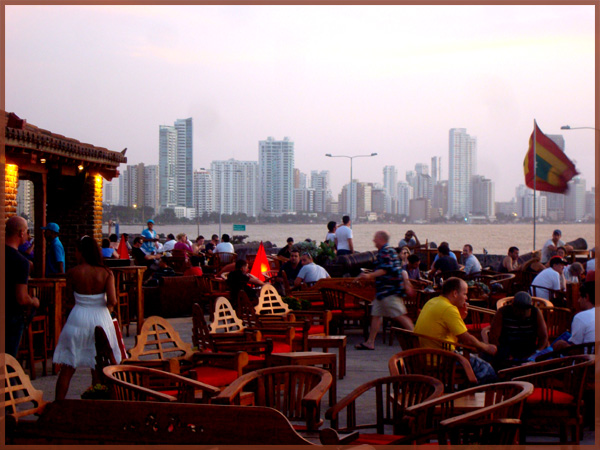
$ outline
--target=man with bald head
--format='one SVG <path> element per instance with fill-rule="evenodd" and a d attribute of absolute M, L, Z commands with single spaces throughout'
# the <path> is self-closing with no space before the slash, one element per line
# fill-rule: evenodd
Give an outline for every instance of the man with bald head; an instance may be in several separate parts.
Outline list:
<path fill-rule="evenodd" d="M 6 221 L 5 238 L 5 282 L 6 340 L 6 352 L 16 358 L 21 339 L 25 326 L 26 309 L 30 307 L 39 308 L 39 300 L 29 295 L 27 286 L 30 267 L 29 261 L 18 251 L 18 247 L 24 243 L 27 238 L 28 223 L 22 217 L 13 216 Z"/>

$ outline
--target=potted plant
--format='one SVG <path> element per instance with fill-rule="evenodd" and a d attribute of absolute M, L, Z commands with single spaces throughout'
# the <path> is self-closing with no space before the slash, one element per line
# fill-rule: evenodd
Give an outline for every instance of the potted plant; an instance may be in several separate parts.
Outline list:
<path fill-rule="evenodd" d="M 110 393 L 108 387 L 99 383 L 91 386 L 82 393 L 81 396 L 82 399 L 109 400 L 110 398 Z"/>

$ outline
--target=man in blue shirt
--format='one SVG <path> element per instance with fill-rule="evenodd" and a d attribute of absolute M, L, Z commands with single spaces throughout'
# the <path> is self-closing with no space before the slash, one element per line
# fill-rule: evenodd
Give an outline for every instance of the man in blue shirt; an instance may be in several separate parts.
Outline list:
<path fill-rule="evenodd" d="M 148 228 L 143 230 L 141 234 L 144 242 L 141 248 L 144 253 L 149 254 L 153 254 L 157 248 L 155 243 L 158 239 L 156 231 L 153 230 L 154 222 L 151 218 L 147 223 Z"/>
<path fill-rule="evenodd" d="M 46 276 L 50 276 L 56 274 L 65 274 L 65 253 L 64 248 L 58 237 L 60 228 L 57 223 L 51 222 L 44 227 L 40 227 L 42 231 L 44 229 L 45 237 L 48 243 L 48 249 L 46 257 Z"/>

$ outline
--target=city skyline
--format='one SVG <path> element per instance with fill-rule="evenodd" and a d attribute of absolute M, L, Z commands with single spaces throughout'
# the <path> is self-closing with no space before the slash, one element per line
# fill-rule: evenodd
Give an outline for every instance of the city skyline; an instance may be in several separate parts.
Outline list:
<path fill-rule="evenodd" d="M 594 5 L 476 6 L 35 6 L 8 5 L 5 10 L 6 59 L 5 108 L 44 129 L 56 129 L 83 142 L 93 142 L 117 151 L 127 146 L 128 164 L 158 165 L 156 128 L 178 117 L 194 117 L 193 171 L 208 166 L 213 159 L 256 160 L 256 142 L 266 136 L 289 136 L 295 143 L 296 167 L 307 173 L 316 168 L 330 171 L 332 192 L 340 192 L 349 175 L 348 161 L 325 158 L 325 153 L 353 155 L 379 153 L 354 165 L 356 179 L 380 183 L 382 167 L 395 165 L 401 179 L 405 172 L 437 155 L 442 157 L 442 177 L 447 179 L 447 141 L 450 128 L 466 128 L 478 141 L 478 173 L 496 182 L 496 200 L 507 201 L 513 197 L 515 187 L 523 181 L 522 165 L 535 117 L 545 134 L 559 134 L 561 125 L 594 126 Z M 590 187 L 595 186 L 594 131 L 565 131 L 566 151 Z"/>

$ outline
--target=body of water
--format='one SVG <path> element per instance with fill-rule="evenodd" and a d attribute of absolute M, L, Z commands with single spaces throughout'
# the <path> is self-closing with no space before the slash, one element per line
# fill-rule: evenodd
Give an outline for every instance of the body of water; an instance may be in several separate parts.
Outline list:
<path fill-rule="evenodd" d="M 403 237 L 406 230 L 413 229 L 422 243 L 426 241 L 439 243 L 443 241 L 448 241 L 452 250 L 459 250 L 467 243 L 472 245 L 475 253 L 482 254 L 484 248 L 491 254 L 505 254 L 510 246 L 517 246 L 522 254 L 533 250 L 533 226 L 529 224 L 500 224 L 496 225 L 464 224 L 354 224 L 353 229 L 355 251 L 375 250 L 372 240 L 375 231 L 386 230 L 391 234 L 391 243 L 395 246 Z M 231 224 L 222 224 L 222 233 L 233 235 L 248 235 L 247 242 L 256 241 L 269 241 L 278 246 L 285 246 L 287 237 L 293 237 L 296 242 L 309 238 L 320 242 L 324 240 L 327 232 L 326 223 L 320 224 L 254 224 L 246 225 L 246 232 L 233 232 Z M 553 230 L 559 228 L 562 232 L 563 241 L 567 242 L 582 238 L 586 240 L 589 248 L 595 247 L 595 224 L 538 224 L 536 228 L 536 248 L 540 249 L 547 240 L 551 238 Z M 190 239 L 194 239 L 198 234 L 198 225 L 156 225 L 155 230 L 160 234 L 172 233 L 176 235 L 181 232 L 187 233 Z M 211 235 L 218 232 L 218 224 L 199 226 L 199 233 L 209 240 Z M 139 225 L 120 225 L 119 233 L 140 234 L 143 228 Z M 103 227 L 103 233 L 109 232 L 106 223 Z"/>

